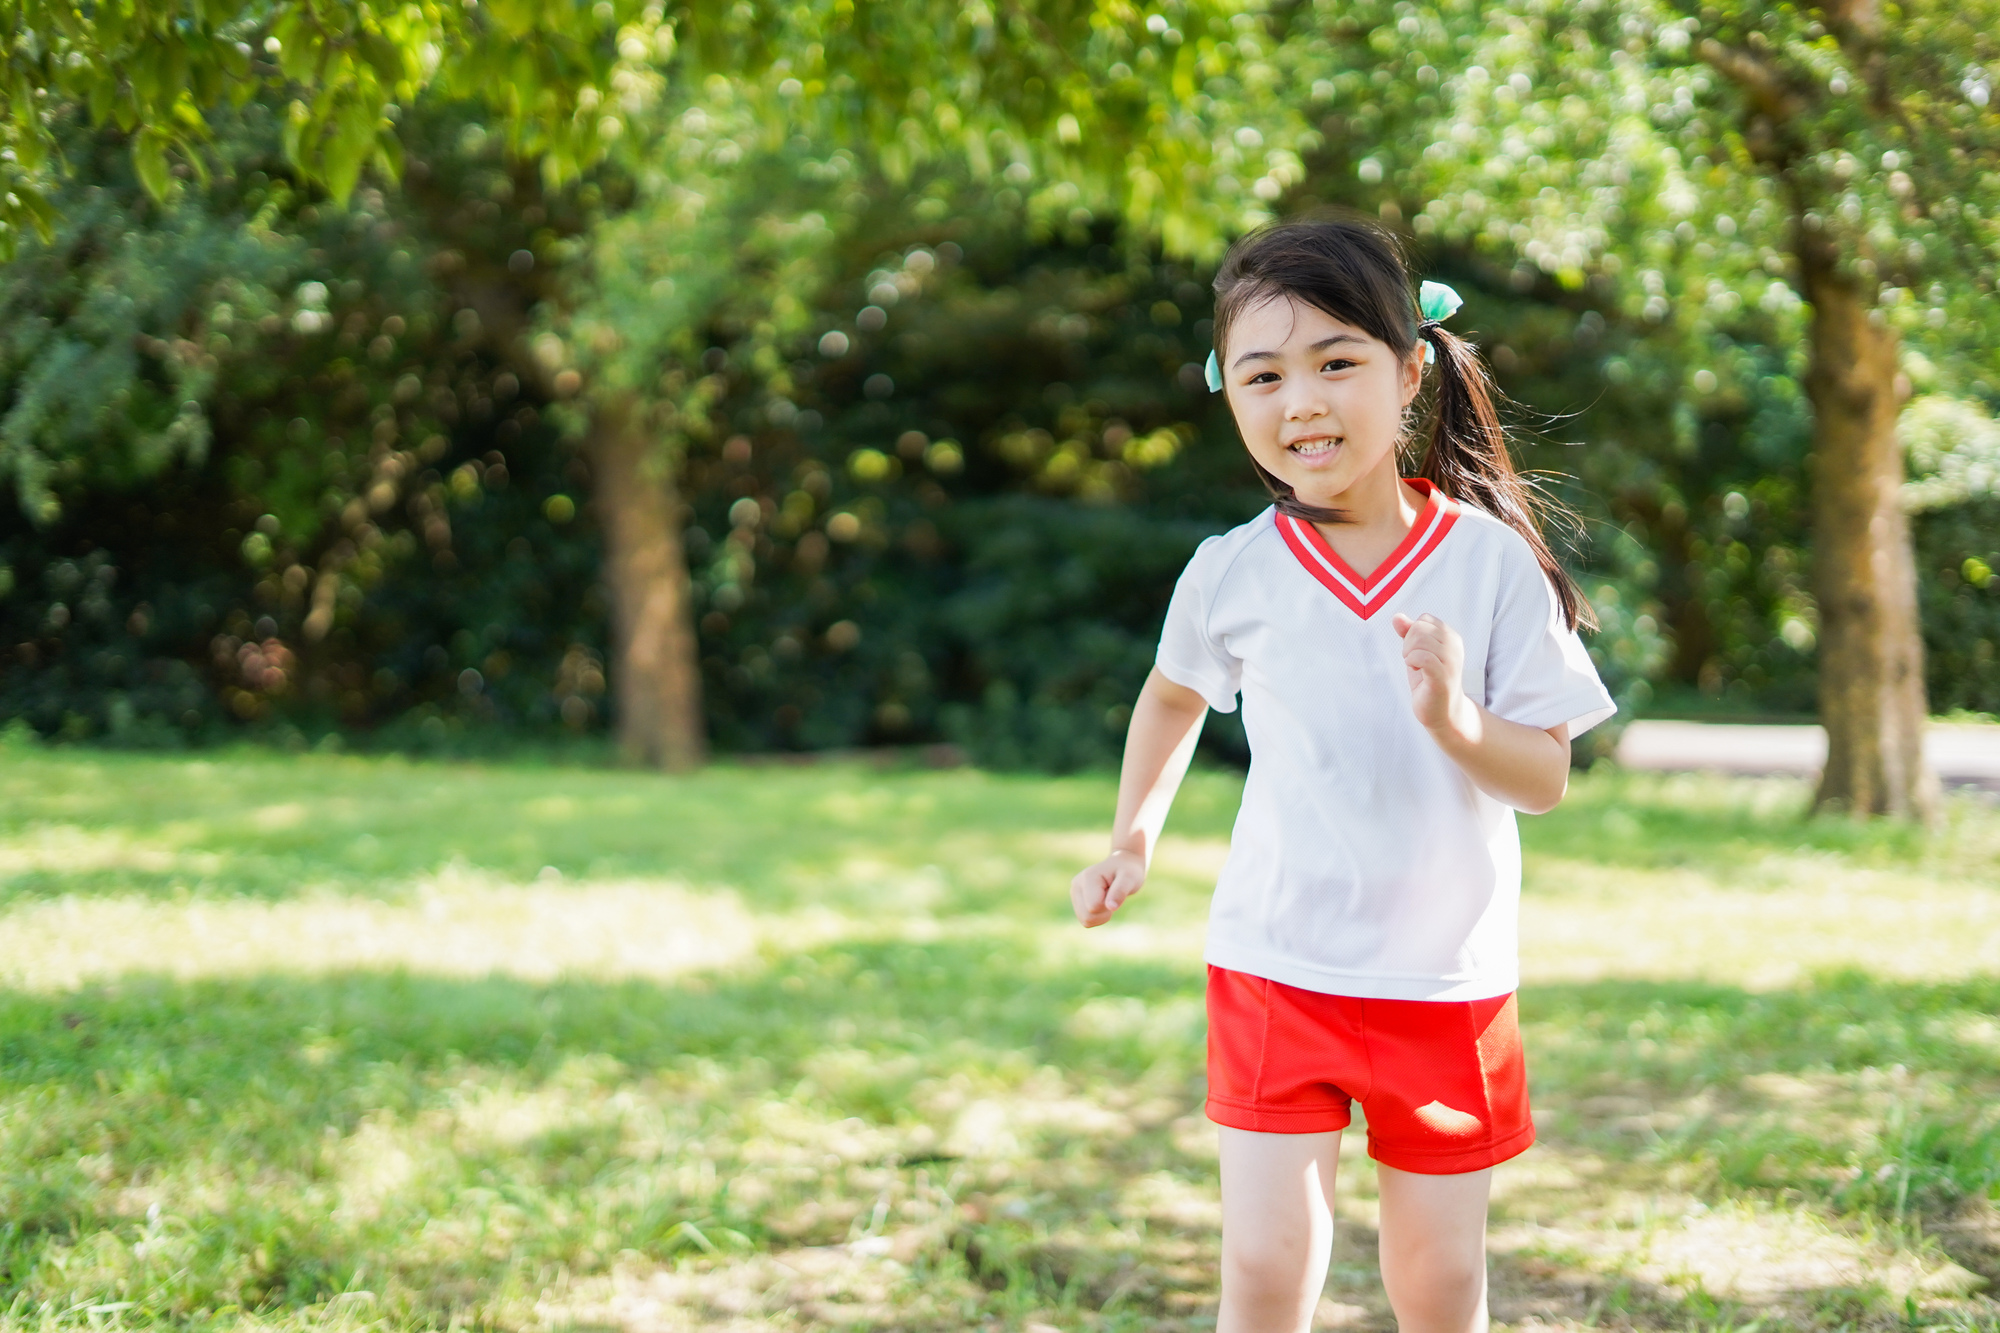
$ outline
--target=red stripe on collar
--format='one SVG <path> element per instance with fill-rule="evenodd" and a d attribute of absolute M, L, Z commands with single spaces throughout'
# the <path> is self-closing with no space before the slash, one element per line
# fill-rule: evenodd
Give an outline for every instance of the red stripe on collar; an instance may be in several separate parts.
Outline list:
<path fill-rule="evenodd" d="M 1429 496 L 1428 502 L 1395 550 L 1366 578 L 1358 574 L 1338 555 L 1315 526 L 1282 513 L 1276 517 L 1277 528 L 1301 565 L 1353 612 L 1366 620 L 1382 607 L 1437 546 L 1459 517 L 1460 507 L 1426 479 L 1412 478 L 1404 480 Z"/>

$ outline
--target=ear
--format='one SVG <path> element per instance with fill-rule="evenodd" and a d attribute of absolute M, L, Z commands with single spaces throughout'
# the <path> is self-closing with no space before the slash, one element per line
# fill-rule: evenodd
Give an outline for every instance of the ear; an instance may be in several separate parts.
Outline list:
<path fill-rule="evenodd" d="M 1429 344 L 1420 337 L 1401 367 L 1401 404 L 1406 407 L 1414 400 L 1421 388 L 1421 379 Z"/>

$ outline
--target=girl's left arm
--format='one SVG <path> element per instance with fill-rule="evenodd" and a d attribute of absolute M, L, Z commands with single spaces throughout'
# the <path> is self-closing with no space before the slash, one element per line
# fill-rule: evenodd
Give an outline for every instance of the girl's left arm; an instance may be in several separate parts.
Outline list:
<path fill-rule="evenodd" d="M 1539 814 L 1554 808 L 1566 792 L 1570 761 L 1568 724 L 1542 729 L 1499 718 L 1465 694 L 1462 687 L 1464 654 L 1461 637 L 1441 620 L 1427 614 L 1414 620 L 1398 613 L 1392 623 L 1401 638 L 1415 715 L 1444 750 L 1479 788 L 1497 800 L 1526 813 Z"/>

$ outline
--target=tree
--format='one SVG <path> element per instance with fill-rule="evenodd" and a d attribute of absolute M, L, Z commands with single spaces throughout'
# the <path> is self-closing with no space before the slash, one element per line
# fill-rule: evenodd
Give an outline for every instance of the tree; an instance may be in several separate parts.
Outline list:
<path fill-rule="evenodd" d="M 209 7 L 192 16 L 162 0 L 85 10 L 34 2 L 14 11 L 0 126 L 12 155 L 2 224 L 49 229 L 48 192 L 62 118 L 80 112 L 128 132 L 140 177 L 161 197 L 171 192 L 170 154 L 198 169 L 211 106 L 267 88 L 293 89 L 286 144 L 301 175 L 343 198 L 370 162 L 393 177 L 401 157 L 393 126 L 401 108 L 426 95 L 483 101 L 502 114 L 509 142 L 554 185 L 573 178 L 617 145 L 628 169 L 673 161 L 674 135 L 626 131 L 686 127 L 702 96 L 724 101 L 757 132 L 728 136 L 729 147 L 684 134 L 713 179 L 746 152 L 800 140 L 832 162 L 846 143 L 876 145 L 868 165 L 896 179 L 928 159 L 960 161 L 974 179 L 1000 179 L 1044 219 L 1113 211 L 1180 251 L 1212 250 L 1226 232 L 1262 216 L 1269 201 L 1301 174 L 1296 145 L 1276 136 L 1267 146 L 1216 132 L 1207 106 L 1255 101 L 1274 85 L 1251 16 L 1224 0 L 1174 4 L 1151 16 L 1116 0 L 1023 5 L 1004 10 L 954 4 L 770 7 L 697 3 L 671 13 L 654 5 L 414 4 L 385 14 L 351 0 Z M 608 475 L 621 478 L 607 502 L 649 497 L 607 525 L 620 633 L 621 729 L 633 754 L 673 766 L 698 760 L 698 701 L 687 656 L 686 571 L 673 531 L 672 450 L 655 459 L 638 437 L 653 438 L 643 409 L 659 380 L 620 369 L 653 362 L 668 346 L 613 337 L 585 339 L 578 366 L 540 358 L 582 401 Z M 583 309 L 594 299 L 586 266 L 560 306 Z M 648 121 L 671 74 L 678 122 Z M 1256 178 L 1247 190 L 1234 173 L 1247 164 Z M 672 65 L 677 36 L 688 54 Z"/>
<path fill-rule="evenodd" d="M 2000 255 L 2000 117 L 1986 64 L 2000 54 L 2000 5 L 1911 6 L 1889 19 L 1872 0 L 1844 0 L 1798 14 L 1770 15 L 1747 9 L 1712 18 L 1697 33 L 1696 52 L 1730 81 L 1742 155 L 1776 180 L 1789 212 L 1798 284 L 1812 311 L 1812 363 L 1806 380 L 1816 413 L 1816 588 L 1821 620 L 1821 711 L 1831 747 L 1816 803 L 1864 812 L 1930 816 L 1937 784 L 1923 764 L 1922 735 L 1926 706 L 1914 563 L 1903 497 L 1905 467 L 1895 423 L 1910 386 L 1900 367 L 1896 310 L 1926 308 L 1948 321 L 1955 303 L 1940 289 L 1921 299 L 1913 293 L 1970 275 L 1973 296 L 1992 297 L 1992 260 Z"/>
<path fill-rule="evenodd" d="M 1247 198 L 1228 172 L 1243 158 L 1238 145 L 1182 106 L 1207 85 L 1234 91 L 1239 66 L 1249 71 L 1227 6 L 1183 6 L 1176 25 L 1116 5 L 1054 6 L 997 17 L 980 9 L 944 8 L 927 24 L 906 9 L 876 8 L 830 24 L 802 10 L 736 35 L 735 49 L 769 53 L 769 63 L 701 84 L 701 96 L 661 104 L 662 131 L 639 139 L 647 150 L 621 158 L 638 185 L 635 205 L 591 248 L 588 275 L 549 316 L 568 336 L 543 344 L 582 385 L 606 522 L 617 625 L 621 735 L 629 752 L 673 768 L 695 762 L 700 752 L 700 707 L 685 559 L 670 525 L 676 457 L 689 435 L 710 429 L 692 334 L 720 313 L 755 331 L 750 357 L 778 404 L 792 388 L 778 344 L 801 333 L 808 311 L 795 292 L 813 255 L 862 214 L 840 202 L 864 178 L 907 181 L 918 168 L 941 163 L 1020 198 L 1031 220 L 1045 226 L 1107 212 L 1184 250 L 1216 247 L 1228 232 L 1263 215 L 1264 202 L 1301 173 L 1293 146 L 1278 140 L 1257 161 L 1270 187 Z"/>
<path fill-rule="evenodd" d="M 1821 715 L 1831 742 L 1817 807 L 1927 817 L 1936 788 L 1923 763 L 1924 677 L 1896 413 L 1910 392 L 1899 358 L 1905 343 L 1920 343 L 1961 388 L 1991 380 L 1993 262 L 2000 249 L 2000 108 L 1992 104 L 2000 7 L 1909 4 L 1890 16 L 1871 4 L 1679 7 L 1631 1 L 1578 7 L 1328 6 L 1297 17 L 1285 36 L 1292 86 L 1359 127 L 1381 149 L 1350 165 L 1363 181 L 1390 185 L 1419 233 L 1519 257 L 1528 270 L 1633 319 L 1702 336 L 1749 302 L 1781 315 L 1795 292 L 1805 303 L 1806 386 L 1814 411 L 1813 508 Z M 1731 367 L 1691 361 L 1697 394 L 1726 389 Z M 1363 52 L 1376 56 L 1374 73 L 1358 74 Z"/>
<path fill-rule="evenodd" d="M 36 384 L 57 383 L 112 430 L 147 430 L 151 414 L 106 411 L 123 385 L 62 375 L 62 344 L 144 348 L 131 394 L 174 410 L 183 402 L 160 351 L 200 352 L 214 439 L 206 456 L 145 473 L 89 470 L 137 451 L 89 435 L 93 422 L 70 412 L 34 441 L 62 513 L 43 525 L 0 511 L 0 710 L 50 733 L 159 745 L 240 719 L 280 744 L 341 724 L 355 743 L 457 748 L 591 728 L 609 605 L 595 515 L 567 509 L 592 486 L 580 439 L 566 441 L 543 388 L 489 352 L 508 303 L 564 263 L 535 232 L 576 233 L 585 191 L 550 196 L 465 113 L 405 118 L 406 189 L 360 189 L 345 210 L 286 189 L 276 133 L 245 125 L 207 186 L 164 211 L 147 203 L 116 135 L 74 160 L 54 246 L 29 245 L 0 275 L 12 315 L 0 375 L 0 414 Z M 806 303 L 794 332 L 772 339 L 751 323 L 770 303 L 757 281 L 735 281 L 673 366 L 725 391 L 672 429 L 697 617 L 706 720 L 716 744 L 738 750 L 952 739 L 987 764 L 1060 768 L 1112 759 L 1174 572 L 1200 537 L 1260 507 L 1226 417 L 1193 372 L 1205 350 L 1203 269 L 1126 251 L 1108 220 L 1035 239 L 1015 204 L 941 166 L 898 184 L 849 172 L 821 202 L 842 211 L 866 195 L 865 213 L 799 245 L 758 230 L 753 213 L 705 227 L 709 268 L 754 271 L 760 253 L 798 255 L 769 285 Z M 603 254 L 645 258 L 615 227 L 593 235 Z M 658 318 L 651 280 L 633 284 L 635 317 Z M 758 366 L 767 350 L 781 354 L 787 399 Z M 193 300 L 119 303 L 170 285 Z M 849 346 L 831 357 L 815 345 L 837 328 Z"/>

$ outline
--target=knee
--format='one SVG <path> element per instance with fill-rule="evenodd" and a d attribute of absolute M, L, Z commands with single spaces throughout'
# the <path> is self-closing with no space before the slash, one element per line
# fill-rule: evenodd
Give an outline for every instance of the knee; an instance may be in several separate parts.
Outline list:
<path fill-rule="evenodd" d="M 1306 1245 L 1289 1237 L 1266 1237 L 1257 1242 L 1232 1242 L 1225 1236 L 1222 1257 L 1224 1279 L 1244 1295 L 1258 1301 L 1295 1297 L 1305 1279 L 1310 1256 Z"/>
<path fill-rule="evenodd" d="M 1394 1256 L 1383 1254 L 1383 1275 L 1398 1318 L 1405 1328 L 1455 1328 L 1467 1326 L 1484 1300 L 1487 1276 L 1484 1252 L 1470 1253 L 1451 1246 L 1417 1247 Z"/>

